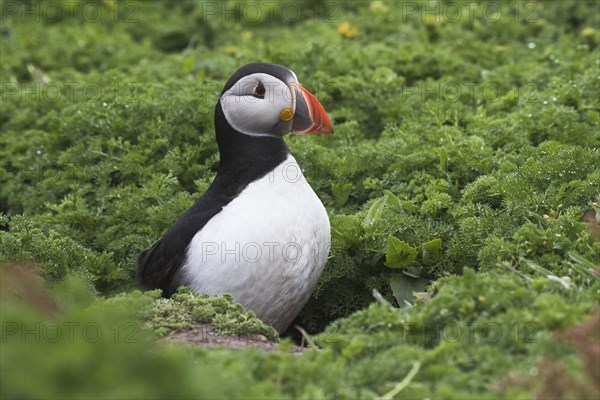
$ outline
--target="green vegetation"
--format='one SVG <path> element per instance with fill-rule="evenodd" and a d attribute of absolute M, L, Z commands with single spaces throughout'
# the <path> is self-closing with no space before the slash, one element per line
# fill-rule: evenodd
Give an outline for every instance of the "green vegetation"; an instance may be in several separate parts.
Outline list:
<path fill-rule="evenodd" d="M 0 256 L 2 267 L 1 397 L 12 398 L 153 397 L 400 398 L 597 398 L 598 361 L 587 358 L 598 342 L 597 315 L 600 298 L 600 150 L 600 12 L 597 1 L 526 2 L 506 1 L 465 3 L 456 17 L 456 2 L 324 2 L 314 1 L 248 2 L 163 2 L 107 1 L 61 2 L 14 1 L 2 3 L 0 150 Z M 333 121 L 336 134 L 330 137 L 288 137 L 287 143 L 329 212 L 333 234 L 330 260 L 311 300 L 295 322 L 313 336 L 306 341 L 322 349 L 289 355 L 290 340 L 282 340 L 277 351 L 208 349 L 163 341 L 164 334 L 209 322 L 223 333 L 275 337 L 275 332 L 226 298 L 211 298 L 182 291 L 169 301 L 136 289 L 133 279 L 137 254 L 156 240 L 209 187 L 219 162 L 211 116 L 222 85 L 239 66 L 254 61 L 280 63 L 293 69 L 303 84 L 320 99 Z"/>

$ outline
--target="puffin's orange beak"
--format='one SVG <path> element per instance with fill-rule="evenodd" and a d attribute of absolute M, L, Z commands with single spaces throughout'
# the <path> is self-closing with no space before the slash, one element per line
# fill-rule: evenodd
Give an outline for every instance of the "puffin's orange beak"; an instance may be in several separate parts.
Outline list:
<path fill-rule="evenodd" d="M 329 118 L 321 103 L 306 89 L 299 85 L 294 85 L 292 90 L 295 90 L 296 103 L 296 107 L 294 115 L 294 119 L 291 132 L 297 134 L 334 134 L 333 129 Z"/>

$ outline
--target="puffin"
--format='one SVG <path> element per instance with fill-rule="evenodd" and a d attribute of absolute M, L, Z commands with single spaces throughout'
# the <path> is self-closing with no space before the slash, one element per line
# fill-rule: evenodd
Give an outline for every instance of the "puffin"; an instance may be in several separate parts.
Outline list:
<path fill-rule="evenodd" d="M 326 209 L 304 176 L 300 167 L 284 142 L 284 136 L 289 132 L 300 135 L 333 134 L 332 124 L 324 108 L 314 95 L 302 86 L 293 71 L 281 65 L 262 63 L 253 63 L 240 67 L 227 81 L 216 104 L 214 115 L 215 134 L 220 156 L 219 164 L 215 178 L 205 193 L 151 246 L 139 254 L 135 277 L 141 286 L 148 289 L 161 289 L 163 296 L 169 297 L 182 285 L 198 293 L 213 295 L 231 294 L 234 302 L 253 312 L 261 320 L 282 334 L 308 301 L 319 279 L 328 258 L 331 240 L 330 225 Z"/>

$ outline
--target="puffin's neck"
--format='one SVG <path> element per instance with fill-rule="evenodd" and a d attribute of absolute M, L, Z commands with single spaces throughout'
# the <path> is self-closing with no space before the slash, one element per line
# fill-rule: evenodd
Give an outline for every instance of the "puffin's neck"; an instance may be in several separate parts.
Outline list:
<path fill-rule="evenodd" d="M 222 110 L 220 102 L 218 102 L 215 111 L 215 121 L 216 139 L 218 144 L 220 155 L 220 164 L 218 174 L 242 173 L 248 177 L 256 179 L 267 174 L 286 159 L 290 153 L 286 144 L 283 138 L 267 137 L 256 137 L 243 134 L 237 131 L 229 125 Z"/>

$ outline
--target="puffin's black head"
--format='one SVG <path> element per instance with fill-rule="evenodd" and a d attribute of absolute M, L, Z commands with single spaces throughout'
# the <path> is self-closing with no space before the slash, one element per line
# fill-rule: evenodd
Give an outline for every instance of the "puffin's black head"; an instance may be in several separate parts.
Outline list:
<path fill-rule="evenodd" d="M 216 111 L 221 111 L 229 126 L 241 134 L 256 137 L 271 137 L 280 138 L 290 132 L 298 134 L 333 134 L 333 129 L 330 120 L 323 107 L 315 97 L 300 85 L 294 72 L 280 65 L 263 63 L 252 63 L 242 67 L 233 74 L 224 87 Z"/>

